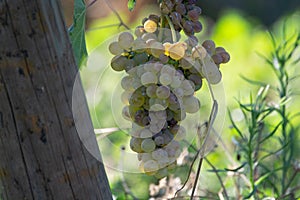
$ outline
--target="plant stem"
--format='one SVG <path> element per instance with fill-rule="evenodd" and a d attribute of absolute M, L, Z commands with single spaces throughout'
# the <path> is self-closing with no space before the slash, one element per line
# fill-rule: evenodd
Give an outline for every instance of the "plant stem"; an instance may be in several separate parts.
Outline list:
<path fill-rule="evenodd" d="M 193 200 L 194 194 L 197 187 L 198 180 L 199 178 L 202 165 L 203 161 L 203 156 L 201 156 L 198 167 L 196 175 L 196 177 L 193 187 L 192 193 L 190 199 L 191 200 Z"/>
<path fill-rule="evenodd" d="M 177 38 L 175 29 L 173 24 L 171 20 L 168 15 L 165 15 L 165 17 L 170 27 L 172 35 L 172 38 L 173 42 L 177 42 Z"/>

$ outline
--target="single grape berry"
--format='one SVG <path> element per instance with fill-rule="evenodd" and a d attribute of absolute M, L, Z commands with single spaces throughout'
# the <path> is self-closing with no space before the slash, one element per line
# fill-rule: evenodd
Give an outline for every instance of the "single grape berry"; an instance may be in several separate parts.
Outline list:
<path fill-rule="evenodd" d="M 124 49 L 129 49 L 131 46 L 134 40 L 134 38 L 132 34 L 128 32 L 123 32 L 119 35 L 118 42 L 119 46 Z"/>
<path fill-rule="evenodd" d="M 144 24 L 144 28 L 146 32 L 150 33 L 154 33 L 157 29 L 157 23 L 155 21 L 148 19 L 150 20 L 147 20 Z"/>

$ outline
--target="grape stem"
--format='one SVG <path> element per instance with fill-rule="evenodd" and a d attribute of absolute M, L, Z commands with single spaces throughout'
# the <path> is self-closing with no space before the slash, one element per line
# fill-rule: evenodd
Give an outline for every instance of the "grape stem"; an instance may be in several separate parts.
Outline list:
<path fill-rule="evenodd" d="M 162 42 L 164 29 L 165 27 L 164 28 L 165 24 L 164 16 L 161 16 L 160 27 L 158 38 L 159 41 Z"/>
<path fill-rule="evenodd" d="M 177 38 L 174 26 L 172 22 L 171 21 L 171 20 L 168 15 L 165 15 L 165 17 L 170 27 L 172 36 L 173 43 L 176 42 L 177 42 Z"/>

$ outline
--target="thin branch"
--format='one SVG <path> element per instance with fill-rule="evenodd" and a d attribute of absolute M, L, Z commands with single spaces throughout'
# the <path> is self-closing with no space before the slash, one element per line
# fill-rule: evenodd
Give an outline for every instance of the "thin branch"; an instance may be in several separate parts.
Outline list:
<path fill-rule="evenodd" d="M 97 0 L 93 0 L 92 2 L 88 4 L 86 8 L 88 9 L 90 7 L 95 3 L 97 2 Z"/>
<path fill-rule="evenodd" d="M 111 10 L 116 16 L 118 19 L 120 23 L 119 26 L 123 26 L 128 30 L 130 30 L 130 28 L 126 25 L 122 19 L 119 14 L 114 8 L 111 4 L 109 0 L 104 0 L 104 1 Z"/>
<path fill-rule="evenodd" d="M 224 193 L 225 199 L 229 200 L 229 197 L 227 193 L 226 189 L 220 176 L 217 170 L 211 162 L 205 157 L 206 158 L 204 158 L 207 163 L 208 163 L 215 173 L 220 183 Z"/>
<path fill-rule="evenodd" d="M 196 175 L 196 179 L 195 180 L 192 191 L 190 198 L 190 200 L 193 200 L 194 194 L 197 187 L 198 180 L 199 178 L 202 165 L 203 161 L 203 159 L 205 158 L 201 157 L 199 163 Z"/>

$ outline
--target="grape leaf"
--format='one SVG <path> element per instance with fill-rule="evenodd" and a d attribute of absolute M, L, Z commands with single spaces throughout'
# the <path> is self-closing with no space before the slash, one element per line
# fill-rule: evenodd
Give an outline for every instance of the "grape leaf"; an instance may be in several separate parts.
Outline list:
<path fill-rule="evenodd" d="M 128 0 L 128 7 L 129 11 L 133 11 L 134 8 L 136 3 L 136 0 Z"/>
<path fill-rule="evenodd" d="M 69 28 L 69 35 L 71 40 L 72 46 L 76 62 L 79 67 L 79 68 L 85 65 L 86 64 L 87 56 L 88 56 L 86 47 L 85 36 L 85 26 L 86 10 L 86 6 L 84 0 L 75 0 L 74 5 L 73 25 Z"/>

